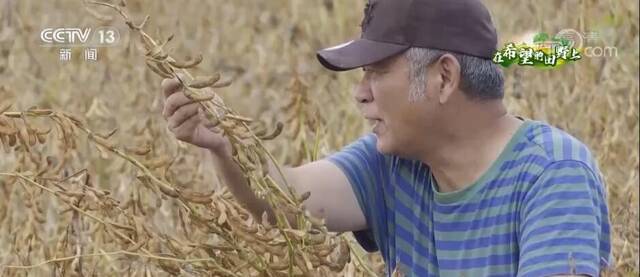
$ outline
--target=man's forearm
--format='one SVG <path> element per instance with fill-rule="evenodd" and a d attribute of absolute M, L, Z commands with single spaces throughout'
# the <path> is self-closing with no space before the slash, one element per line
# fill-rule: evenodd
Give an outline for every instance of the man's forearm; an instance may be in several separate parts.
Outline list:
<path fill-rule="evenodd" d="M 267 212 L 268 218 L 271 224 L 276 224 L 275 213 L 270 205 L 266 200 L 258 198 L 250 187 L 247 179 L 232 157 L 230 151 L 213 151 L 209 151 L 213 158 L 214 164 L 218 173 L 229 190 L 232 194 L 256 219 L 260 220 L 264 212 Z M 283 183 L 283 179 L 277 171 L 271 162 L 269 164 L 269 174 L 279 186 L 284 187 Z M 295 216 L 287 213 L 287 219 L 291 225 L 295 225 Z"/>
<path fill-rule="evenodd" d="M 257 197 L 250 187 L 247 179 L 239 167 L 234 161 L 229 151 L 214 151 L 210 150 L 216 170 L 229 190 L 235 198 L 251 212 L 255 217 L 259 219 L 263 212 L 267 212 L 271 220 L 273 216 L 273 210 L 266 201 Z"/>

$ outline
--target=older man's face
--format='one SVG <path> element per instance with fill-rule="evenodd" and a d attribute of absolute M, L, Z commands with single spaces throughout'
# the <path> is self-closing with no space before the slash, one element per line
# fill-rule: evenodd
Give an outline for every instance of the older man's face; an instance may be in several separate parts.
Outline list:
<path fill-rule="evenodd" d="M 418 143 L 430 119 L 428 97 L 413 102 L 409 101 L 409 65 L 404 55 L 401 54 L 372 65 L 364 67 L 364 75 L 355 92 L 355 98 L 365 118 L 367 118 L 373 126 L 373 131 L 378 137 L 377 147 L 380 152 L 387 154 L 393 154 L 403 156 L 411 156 L 411 147 Z"/>

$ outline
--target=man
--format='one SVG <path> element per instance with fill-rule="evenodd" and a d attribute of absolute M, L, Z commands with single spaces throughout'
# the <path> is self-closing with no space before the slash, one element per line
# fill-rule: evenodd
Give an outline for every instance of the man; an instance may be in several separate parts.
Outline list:
<path fill-rule="evenodd" d="M 521 119 L 508 114 L 503 103 L 503 79 L 501 71 L 490 61 L 498 40 L 488 10 L 477 0 L 380 0 L 367 3 L 360 39 L 319 51 L 318 58 L 323 65 L 332 70 L 364 69 L 364 75 L 355 93 L 355 98 L 364 115 L 373 125 L 373 132 L 325 159 L 285 170 L 285 175 L 298 192 L 312 191 L 306 206 L 313 215 L 326 218 L 327 227 L 333 231 L 353 231 L 361 245 L 368 251 L 381 251 L 388 273 L 396 269 L 409 276 L 536 276 L 573 275 L 596 276 L 609 263 L 610 249 L 609 223 L 605 192 L 599 170 L 586 146 L 566 133 L 541 122 Z M 272 209 L 252 193 L 238 168 L 232 161 L 228 141 L 208 128 L 197 106 L 184 96 L 175 80 L 164 80 L 163 86 L 167 99 L 163 114 L 176 138 L 210 150 L 229 190 L 256 215 Z"/>

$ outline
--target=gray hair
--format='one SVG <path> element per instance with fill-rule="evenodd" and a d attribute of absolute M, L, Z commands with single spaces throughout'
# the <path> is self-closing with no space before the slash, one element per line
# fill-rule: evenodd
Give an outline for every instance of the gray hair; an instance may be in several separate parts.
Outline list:
<path fill-rule="evenodd" d="M 408 60 L 409 64 L 410 92 L 410 100 L 414 101 L 424 96 L 424 92 L 426 85 L 426 73 L 427 67 L 435 62 L 443 55 L 447 53 L 452 54 L 458 61 L 460 65 L 461 80 L 460 87 L 469 98 L 475 100 L 481 100 L 501 99 L 504 94 L 504 81 L 502 72 L 500 68 L 490 60 L 482 59 L 477 57 L 434 49 L 419 48 L 413 47 L 406 51 L 405 56 Z"/>

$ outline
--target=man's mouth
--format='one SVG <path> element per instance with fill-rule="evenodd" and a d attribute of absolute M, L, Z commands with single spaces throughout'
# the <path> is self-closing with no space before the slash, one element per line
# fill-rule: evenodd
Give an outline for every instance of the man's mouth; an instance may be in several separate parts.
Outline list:
<path fill-rule="evenodd" d="M 366 118 L 370 125 L 376 127 L 374 126 L 378 124 L 382 121 L 380 119 L 376 118 Z"/>
<path fill-rule="evenodd" d="M 366 117 L 366 118 L 369 123 L 371 127 L 373 132 L 377 134 L 378 132 L 379 127 L 381 126 L 383 122 L 382 120 L 378 118 L 374 118 Z"/>
<path fill-rule="evenodd" d="M 378 119 L 368 119 L 369 124 L 372 126 L 374 126 L 380 122 L 380 120 Z"/>

